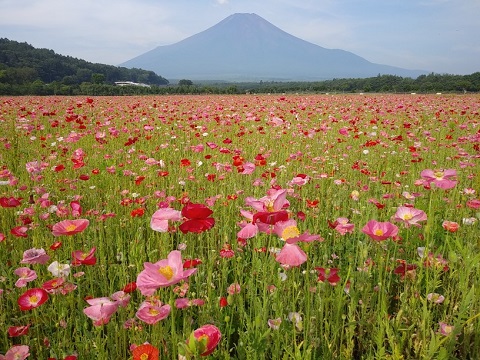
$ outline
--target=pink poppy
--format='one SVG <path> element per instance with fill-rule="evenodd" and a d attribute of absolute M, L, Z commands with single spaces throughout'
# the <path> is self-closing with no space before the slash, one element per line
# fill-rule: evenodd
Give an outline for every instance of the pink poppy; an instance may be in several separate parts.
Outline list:
<path fill-rule="evenodd" d="M 17 302 L 20 307 L 20 310 L 25 311 L 30 310 L 39 306 L 46 302 L 48 299 L 48 293 L 44 289 L 38 288 L 34 288 L 28 290 L 24 293 L 18 298 Z"/>
<path fill-rule="evenodd" d="M 50 257 L 43 248 L 38 249 L 34 248 L 26 250 L 23 254 L 23 258 L 20 262 L 20 263 L 25 264 L 44 264 L 48 262 L 50 258 Z"/>
<path fill-rule="evenodd" d="M 82 232 L 87 228 L 89 224 L 89 220 L 85 219 L 78 219 L 76 220 L 64 220 L 57 223 L 53 225 L 52 229 L 52 233 L 54 236 L 71 235 Z"/>
<path fill-rule="evenodd" d="M 352 233 L 354 229 L 355 225 L 350 223 L 348 218 L 338 218 L 332 223 L 329 222 L 329 226 L 336 230 L 336 231 L 342 235 L 344 235 L 348 233 Z"/>
<path fill-rule="evenodd" d="M 2 233 L 0 233 L 0 242 L 3 242 L 6 238 L 6 236 Z"/>
<path fill-rule="evenodd" d="M 363 227 L 362 232 L 366 234 L 375 241 L 382 241 L 387 239 L 391 237 L 394 238 L 398 235 L 398 227 L 393 224 L 389 222 L 379 222 L 375 220 L 371 220 Z"/>
<path fill-rule="evenodd" d="M 408 229 L 411 225 L 419 227 L 422 226 L 417 222 L 426 221 L 428 216 L 421 210 L 410 207 L 400 206 L 397 210 L 395 214 L 393 220 L 399 222 L 403 222 Z"/>
<path fill-rule="evenodd" d="M 5 360 L 24 360 L 29 356 L 30 356 L 29 350 L 29 346 L 25 345 L 14 345 L 6 352 L 4 356 L 0 354 L 0 360 L 4 359 Z"/>
<path fill-rule="evenodd" d="M 161 208 L 156 211 L 152 216 L 150 223 L 150 227 L 155 231 L 162 232 L 168 232 L 168 221 L 177 221 L 181 220 L 182 216 L 180 211 L 168 207 L 166 208 Z"/>
<path fill-rule="evenodd" d="M 287 199 L 286 200 L 287 190 L 285 189 L 270 189 L 267 191 L 267 195 L 257 200 L 257 199 L 248 196 L 245 200 L 245 204 L 251 207 L 259 212 L 276 212 L 289 207 L 289 203 Z"/>
<path fill-rule="evenodd" d="M 189 348 L 193 348 L 197 349 L 200 356 L 207 356 L 211 354 L 215 349 L 219 343 L 221 339 L 221 332 L 215 325 L 207 324 L 195 330 L 192 335 L 187 341 L 188 346 L 190 339 L 195 339 L 196 345 Z"/>
<path fill-rule="evenodd" d="M 470 200 L 466 202 L 467 207 L 474 209 L 480 209 L 480 199 L 472 199 L 474 200 Z"/>
<path fill-rule="evenodd" d="M 167 304 L 163 304 L 160 300 L 151 298 L 153 299 L 146 301 L 141 303 L 139 308 L 136 313 L 136 317 L 146 323 L 152 325 L 164 319 L 169 315 L 171 311 L 171 307 Z"/>
<path fill-rule="evenodd" d="M 455 169 L 449 169 L 441 171 L 435 171 L 430 169 L 426 169 L 421 172 L 421 176 L 425 181 L 429 183 L 434 183 L 438 187 L 445 190 L 450 189 L 455 187 L 457 183 L 456 179 L 457 173 Z"/>
<path fill-rule="evenodd" d="M 285 244 L 280 251 L 275 257 L 276 261 L 283 265 L 286 265 L 294 267 L 299 266 L 307 261 L 307 256 L 303 250 L 296 244 L 285 243 Z"/>
<path fill-rule="evenodd" d="M 25 287 L 27 283 L 32 281 L 36 279 L 37 275 L 35 271 L 29 268 L 25 267 L 21 267 L 16 269 L 15 268 L 14 274 L 20 277 L 16 282 L 15 285 L 17 287 Z"/>
<path fill-rule="evenodd" d="M 284 221 L 279 221 L 275 223 L 273 230 L 278 236 L 284 240 L 289 244 L 293 244 L 297 242 L 310 242 L 316 240 L 322 240 L 319 235 L 313 235 L 306 232 L 301 235 L 297 226 L 297 222 L 292 219 Z"/>
<path fill-rule="evenodd" d="M 118 310 L 119 304 L 117 301 L 113 301 L 105 297 L 100 298 L 88 299 L 87 302 L 90 306 L 83 310 L 84 314 L 93 320 L 94 326 L 101 326 L 107 324 L 110 320 L 113 314 Z"/>
<path fill-rule="evenodd" d="M 184 271 L 183 264 L 180 251 L 174 250 L 169 253 L 167 259 L 163 259 L 153 264 L 149 262 L 144 262 L 144 270 L 140 272 L 137 278 L 137 287 L 144 296 L 148 296 L 153 295 L 157 288 L 173 285 L 181 281 L 186 279 L 198 270 L 195 268 L 189 269 Z"/>

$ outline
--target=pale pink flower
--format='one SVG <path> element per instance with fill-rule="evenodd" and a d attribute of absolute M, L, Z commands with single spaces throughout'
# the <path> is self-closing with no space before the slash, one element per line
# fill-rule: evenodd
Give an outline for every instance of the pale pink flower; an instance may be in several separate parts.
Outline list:
<path fill-rule="evenodd" d="M 434 183 L 438 187 L 445 190 L 455 187 L 457 183 L 456 178 L 457 174 L 456 170 L 452 169 L 442 170 L 435 171 L 430 169 L 426 169 L 421 172 L 421 177 L 428 183 Z"/>
<path fill-rule="evenodd" d="M 439 332 L 441 335 L 448 336 L 454 331 L 454 326 L 443 322 L 439 322 Z"/>
<path fill-rule="evenodd" d="M 278 330 L 279 329 L 282 322 L 282 320 L 279 316 L 279 318 L 273 319 L 268 319 L 268 321 L 267 322 L 269 327 L 274 330 Z"/>
<path fill-rule="evenodd" d="M 29 350 L 29 346 L 25 345 L 14 345 L 8 350 L 4 356 L 0 354 L 0 360 L 25 360 L 30 355 Z"/>
<path fill-rule="evenodd" d="M 230 295 L 232 295 L 240 293 L 241 289 L 241 288 L 240 284 L 236 283 L 232 283 L 227 289 L 227 293 Z"/>
<path fill-rule="evenodd" d="M 427 215 L 421 210 L 410 207 L 402 206 L 398 207 L 393 219 L 395 221 L 399 222 L 403 222 L 408 229 L 411 225 L 419 227 L 422 226 L 417 222 L 427 221 Z"/>
<path fill-rule="evenodd" d="M 166 208 L 161 208 L 156 211 L 152 216 L 150 224 L 152 230 L 160 232 L 168 232 L 168 221 L 180 221 L 182 218 L 181 212 L 168 207 Z"/>
<path fill-rule="evenodd" d="M 111 299 L 115 301 L 122 307 L 126 307 L 128 304 L 131 298 L 131 295 L 123 291 L 117 291 L 111 295 Z"/>
<path fill-rule="evenodd" d="M 143 295 L 148 296 L 152 295 L 158 288 L 173 285 L 181 281 L 186 279 L 198 270 L 195 268 L 189 269 L 184 271 L 183 264 L 180 251 L 174 250 L 169 253 L 167 259 L 163 259 L 153 264 L 149 262 L 144 262 L 144 270 L 140 272 L 137 278 L 137 287 Z"/>
<path fill-rule="evenodd" d="M 14 274 L 20 277 L 16 282 L 15 285 L 17 287 L 25 287 L 27 283 L 32 281 L 36 279 L 37 275 L 35 271 L 29 268 L 25 267 L 22 267 L 15 269 Z"/>
<path fill-rule="evenodd" d="M 442 303 L 445 299 L 446 298 L 442 295 L 437 293 L 431 293 L 427 294 L 427 300 L 436 304 L 438 304 Z"/>
<path fill-rule="evenodd" d="M 349 223 L 349 219 L 341 217 L 342 218 L 337 218 L 335 222 L 334 221 L 335 226 L 334 228 L 339 234 L 344 235 L 348 233 L 352 233 L 354 231 L 355 225 L 351 223 Z"/>
<path fill-rule="evenodd" d="M 38 249 L 34 248 L 27 250 L 23 253 L 23 258 L 20 262 L 20 263 L 25 264 L 44 264 L 48 262 L 50 258 L 50 257 L 43 248 Z"/>
<path fill-rule="evenodd" d="M 83 310 L 84 314 L 93 320 L 94 326 L 101 326 L 107 324 L 112 316 L 117 310 L 120 304 L 116 301 L 113 301 L 108 298 L 104 297 L 99 297 L 101 298 L 88 299 L 87 302 L 90 306 Z"/>
<path fill-rule="evenodd" d="M 292 267 L 299 266 L 307 261 L 307 256 L 303 250 L 296 244 L 285 243 L 285 244 L 278 254 L 276 256 L 276 261 L 283 265 L 294 266 Z"/>
<path fill-rule="evenodd" d="M 169 315 L 171 311 L 171 307 L 167 304 L 163 304 L 159 299 L 152 299 L 142 302 L 137 312 L 136 313 L 136 317 L 146 323 L 152 325 L 164 319 Z"/>

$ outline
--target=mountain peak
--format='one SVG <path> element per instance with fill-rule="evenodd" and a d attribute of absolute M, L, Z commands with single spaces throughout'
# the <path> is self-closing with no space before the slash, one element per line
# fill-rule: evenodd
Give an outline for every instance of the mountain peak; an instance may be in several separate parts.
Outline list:
<path fill-rule="evenodd" d="M 360 78 L 386 74 L 414 77 L 426 72 L 413 71 L 382 65 L 374 64 L 352 53 L 342 50 L 326 49 L 296 37 L 282 30 L 255 13 L 234 13 L 211 27 L 174 44 L 156 48 L 124 63 L 120 66 L 141 68 L 154 71 L 167 79 L 218 80 L 243 81 L 262 80 L 321 80 L 335 78 Z"/>

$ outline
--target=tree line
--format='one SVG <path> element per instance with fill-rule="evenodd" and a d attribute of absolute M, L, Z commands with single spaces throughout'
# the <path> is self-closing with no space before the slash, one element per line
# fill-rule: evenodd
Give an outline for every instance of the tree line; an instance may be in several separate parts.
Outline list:
<path fill-rule="evenodd" d="M 270 81 L 227 83 L 194 82 L 184 78 L 176 84 L 170 84 L 168 80 L 151 71 L 91 63 L 83 60 L 57 54 L 52 50 L 35 48 L 28 44 L 0 38 L 0 95 L 130 95 L 167 94 L 231 94 L 254 93 L 352 93 L 356 92 L 373 93 L 386 92 L 395 93 L 480 92 L 480 71 L 469 75 L 435 74 L 422 75 L 414 79 L 391 75 L 380 75 L 368 78 L 344 79 L 335 79 L 319 81 Z M 146 84 L 150 86 L 138 86 L 134 85 L 120 86 L 114 84 L 119 81 Z"/>

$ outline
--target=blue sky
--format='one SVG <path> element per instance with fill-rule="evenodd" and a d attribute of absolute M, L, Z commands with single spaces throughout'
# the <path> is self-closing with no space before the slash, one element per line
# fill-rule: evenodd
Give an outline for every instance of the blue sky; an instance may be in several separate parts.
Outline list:
<path fill-rule="evenodd" d="M 365 58 L 371 62 L 411 69 L 425 70 L 437 73 L 468 74 L 480 71 L 480 0 L 0 0 L 0 37 L 31 44 L 36 47 L 51 49 L 60 54 L 72 56 L 94 62 L 117 65 L 161 45 L 169 45 L 211 27 L 231 14 L 240 12 L 255 13 L 288 33 L 323 47 L 347 50 Z"/>

